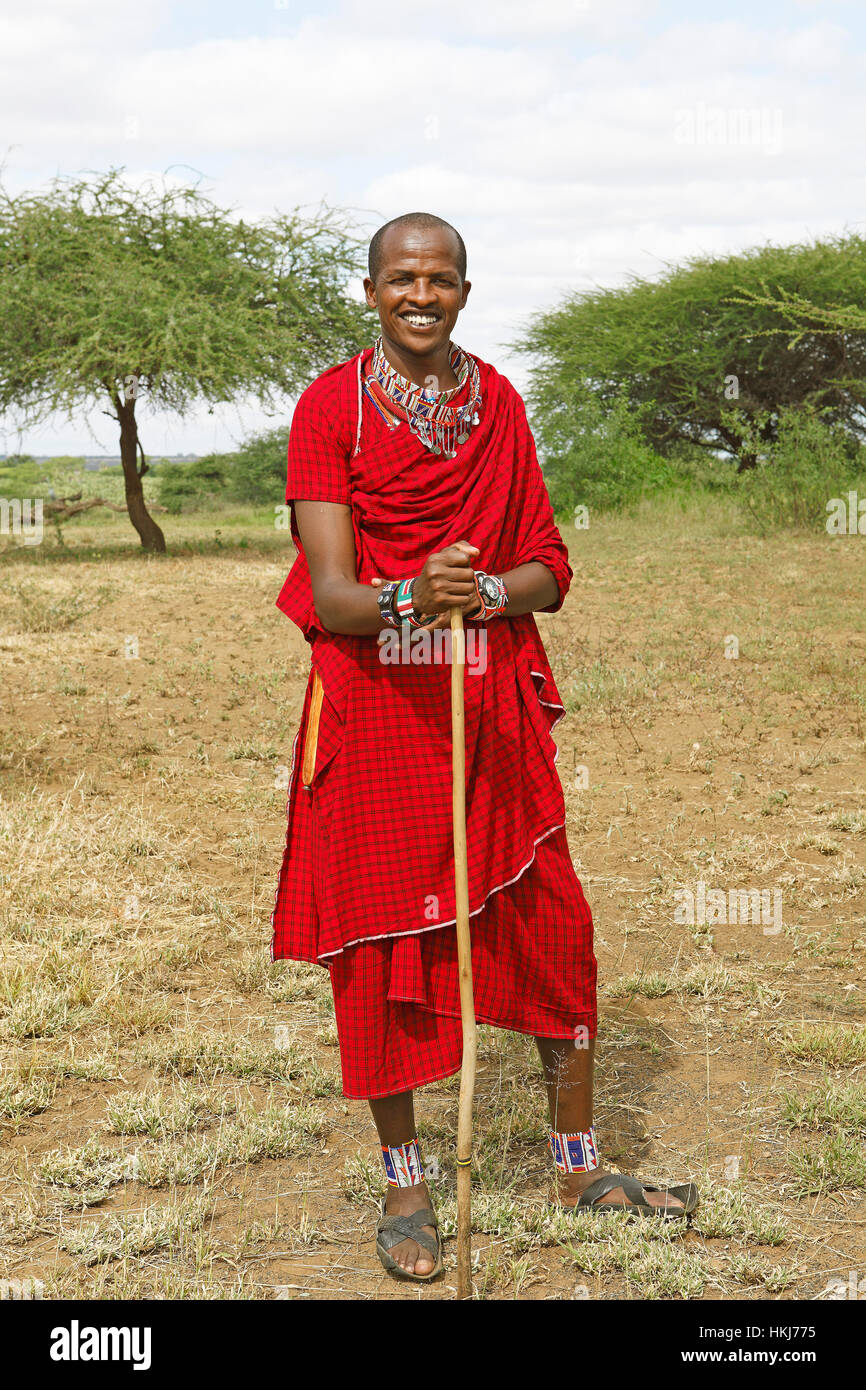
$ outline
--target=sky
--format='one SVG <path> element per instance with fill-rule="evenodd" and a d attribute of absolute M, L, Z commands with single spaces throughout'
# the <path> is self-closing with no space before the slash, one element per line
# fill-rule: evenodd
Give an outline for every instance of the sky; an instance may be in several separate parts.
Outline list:
<path fill-rule="evenodd" d="M 508 347 L 530 316 L 574 292 L 656 275 L 693 255 L 722 255 L 770 242 L 786 244 L 862 229 L 866 218 L 866 9 L 859 0 L 730 0 L 722 5 L 666 0 L 405 0 L 394 6 L 362 0 L 146 0 L 0 0 L 0 163 L 10 193 L 44 188 L 53 177 L 121 166 L 133 185 L 151 178 L 197 181 L 215 201 L 250 219 L 324 201 L 350 209 L 370 233 L 389 217 L 420 208 L 454 222 L 467 241 L 472 291 L 454 339 L 506 373 L 522 389 L 527 362 Z M 181 418 L 140 408 L 140 432 L 148 454 L 202 453 L 232 448 L 249 433 L 280 423 L 247 401 Z M 0 417 L 0 452 L 117 454 L 116 427 L 98 411 L 23 429 Z"/>

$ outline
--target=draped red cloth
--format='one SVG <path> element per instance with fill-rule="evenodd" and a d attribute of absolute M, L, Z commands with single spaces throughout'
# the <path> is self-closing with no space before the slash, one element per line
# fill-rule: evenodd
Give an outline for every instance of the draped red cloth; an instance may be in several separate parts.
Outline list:
<path fill-rule="evenodd" d="M 455 901 L 451 809 L 450 633 L 423 634 L 401 652 L 407 659 L 390 661 L 375 637 L 331 634 L 319 623 L 293 509 L 292 532 L 299 552 L 276 603 L 304 632 L 324 689 L 312 783 L 302 785 L 300 767 L 311 702 L 310 685 L 292 754 L 286 845 L 275 897 L 272 954 L 331 965 L 340 1022 L 338 983 L 364 943 L 380 942 L 389 949 L 388 1000 L 459 1014 L 456 991 L 431 998 L 432 954 L 454 937 Z M 541 561 L 556 578 L 560 608 L 573 574 L 555 523 L 521 399 L 506 378 L 479 360 L 483 401 L 479 421 L 452 460 L 430 453 L 403 423 L 391 430 L 362 399 L 359 377 L 371 354 L 369 350 L 319 377 L 297 402 L 290 435 L 286 501 L 321 499 L 351 506 L 359 583 L 416 576 L 429 555 L 462 538 L 480 548 L 474 566 L 499 575 L 528 561 Z M 536 1007 L 524 1015 L 527 1030 L 565 1037 L 579 1021 L 596 1031 L 591 916 L 571 864 L 564 835 L 565 810 L 551 731 L 564 711 L 533 615 L 467 622 L 465 679 L 466 803 L 471 924 L 479 929 L 500 894 L 499 914 L 510 912 L 509 889 L 533 867 L 521 888 L 556 899 L 551 914 L 565 935 L 538 976 Z M 367 1075 L 347 1088 L 347 1023 L 340 1036 L 346 1094 L 389 1094 L 380 1056 L 375 1092 Z M 524 976 L 540 948 L 514 946 Z M 521 1011 L 507 1004 L 504 1026 L 521 1028 Z M 519 997 L 521 981 L 490 986 Z M 351 1010 L 363 1009 L 355 980 Z M 453 1035 L 445 1049 L 453 1071 Z M 435 948 L 420 938 L 439 933 Z M 544 922 L 544 901 L 535 905 Z"/>

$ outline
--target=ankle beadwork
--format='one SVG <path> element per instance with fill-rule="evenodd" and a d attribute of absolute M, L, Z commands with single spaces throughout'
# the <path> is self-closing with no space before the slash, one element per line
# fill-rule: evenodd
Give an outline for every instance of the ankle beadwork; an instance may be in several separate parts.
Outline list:
<path fill-rule="evenodd" d="M 592 1171 L 600 1166 L 594 1125 L 588 1131 L 569 1134 L 549 1130 L 549 1145 L 558 1171 L 564 1173 Z"/>
<path fill-rule="evenodd" d="M 381 1145 L 383 1159 L 389 1185 L 401 1187 L 412 1187 L 424 1182 L 424 1169 L 421 1156 L 418 1137 L 402 1145 L 393 1146 Z"/>

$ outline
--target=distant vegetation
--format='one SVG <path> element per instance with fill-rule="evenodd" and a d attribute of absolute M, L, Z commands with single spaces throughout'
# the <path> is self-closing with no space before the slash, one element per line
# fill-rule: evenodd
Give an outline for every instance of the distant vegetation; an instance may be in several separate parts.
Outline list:
<path fill-rule="evenodd" d="M 822 524 L 825 500 L 866 478 L 866 240 L 853 236 L 785 248 L 770 246 L 721 259 L 697 258 L 653 281 L 636 279 L 620 289 L 601 289 L 572 296 L 559 307 L 536 316 L 515 346 L 533 358 L 528 404 L 554 505 L 565 511 L 579 504 L 617 508 L 671 488 L 733 491 L 762 524 Z"/>
<path fill-rule="evenodd" d="M 370 312 L 346 291 L 362 268 L 364 243 L 344 213 L 323 207 L 306 212 L 299 209 L 251 224 L 209 201 L 197 188 L 149 184 L 130 188 L 119 169 L 81 179 L 56 179 L 46 191 L 14 196 L 0 184 L 0 411 L 14 413 L 21 426 L 31 426 L 55 413 L 73 415 L 100 410 L 117 420 L 126 507 L 144 549 L 164 551 L 166 538 L 148 510 L 143 483 L 149 467 L 136 413 L 139 398 L 158 410 L 183 416 L 203 403 L 214 405 L 252 396 L 267 407 L 297 393 L 317 374 L 370 341 Z"/>
<path fill-rule="evenodd" d="M 0 462 L 0 493 L 5 496 L 71 498 L 100 499 L 110 508 L 125 505 L 146 549 L 166 547 L 154 507 L 170 515 L 237 508 L 271 508 L 283 502 L 291 399 L 323 369 L 351 355 L 374 337 L 375 319 L 348 291 L 363 269 L 363 240 L 343 212 L 322 208 L 249 225 L 209 202 L 195 187 L 127 189 L 119 170 L 77 181 L 57 180 L 46 193 L 11 197 L 0 187 L 0 411 L 18 412 L 30 424 L 50 413 L 104 409 L 118 421 L 122 467 L 90 471 L 81 459 L 34 460 L 23 455 Z M 866 239 L 853 235 L 786 247 L 767 246 L 722 258 L 697 257 L 653 280 L 634 278 L 623 287 L 576 294 L 533 318 L 513 346 L 531 357 L 528 407 L 555 512 L 563 519 L 580 507 L 617 511 L 656 497 L 698 503 L 717 497 L 752 529 L 824 526 L 828 500 L 854 492 L 866 500 Z M 231 402 L 251 395 L 282 423 L 229 451 L 184 463 L 147 458 L 136 414 L 137 401 L 182 416 L 202 403 Z M 49 510 L 59 541 L 66 518 L 55 502 Z"/>
<path fill-rule="evenodd" d="M 158 475 L 159 501 L 171 513 L 194 510 L 219 504 L 235 502 L 259 505 L 275 505 L 283 502 L 286 480 L 286 464 L 289 428 L 286 424 L 248 439 L 234 452 L 210 455 L 194 461 L 162 466 Z"/>

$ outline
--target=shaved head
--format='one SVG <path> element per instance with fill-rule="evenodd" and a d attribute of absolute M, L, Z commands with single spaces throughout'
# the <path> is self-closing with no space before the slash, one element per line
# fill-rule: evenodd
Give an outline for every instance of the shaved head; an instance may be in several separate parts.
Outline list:
<path fill-rule="evenodd" d="M 382 226 L 374 235 L 370 243 L 368 258 L 368 269 L 371 280 L 375 283 L 381 271 L 384 259 L 383 244 L 385 236 L 391 229 L 444 230 L 451 234 L 455 244 L 455 266 L 462 280 L 466 279 L 467 257 L 465 243 L 457 230 L 443 219 L 433 214 L 422 212 L 411 212 L 393 219 Z"/>

